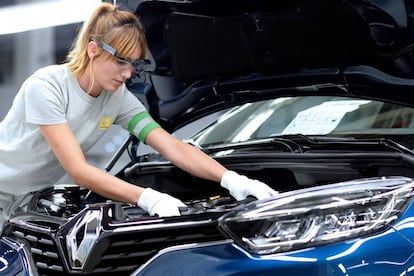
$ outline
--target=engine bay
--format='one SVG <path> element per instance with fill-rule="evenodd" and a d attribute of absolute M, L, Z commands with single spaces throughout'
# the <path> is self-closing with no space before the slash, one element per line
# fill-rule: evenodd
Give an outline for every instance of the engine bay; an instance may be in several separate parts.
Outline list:
<path fill-rule="evenodd" d="M 133 219 L 133 220 L 149 218 L 151 217 L 146 211 L 134 205 L 107 200 L 98 195 L 76 185 L 64 184 L 66 185 L 58 185 L 41 193 L 37 199 L 36 212 L 50 216 L 65 218 L 70 218 L 76 215 L 83 209 L 94 204 L 109 203 L 114 203 L 119 205 L 122 210 L 122 216 L 127 219 Z M 242 204 L 245 204 L 255 200 L 252 196 L 244 200 L 238 201 L 229 196 L 222 197 L 218 195 L 214 197 L 182 201 L 188 206 L 184 207 L 180 207 L 180 211 L 181 215 L 193 215 L 197 214 L 218 212 L 220 213 L 231 210 Z"/>
<path fill-rule="evenodd" d="M 279 192 L 284 192 L 356 179 L 386 176 L 399 176 L 414 177 L 412 173 L 414 165 L 411 157 L 403 153 L 387 152 L 358 154 L 347 152 L 334 155 L 330 153 L 294 154 L 251 154 L 242 158 L 232 158 L 221 157 L 217 160 L 227 167 L 247 176 L 263 181 Z M 118 176 L 131 183 L 138 185 L 155 189 L 169 194 L 182 200 L 187 206 L 180 209 L 181 215 L 191 215 L 216 212 L 222 213 L 233 209 L 243 204 L 251 202 L 255 198 L 250 198 L 240 201 L 235 200 L 225 189 L 221 188 L 219 184 L 190 175 L 168 162 L 162 162 L 156 161 L 129 165 L 123 172 L 128 171 L 127 176 L 123 173 Z M 122 216 L 133 220 L 151 218 L 144 210 L 134 205 L 117 202 L 113 202 L 75 184 L 60 184 L 38 193 L 34 199 L 36 203 L 35 212 L 55 217 L 70 218 L 76 215 L 83 209 L 95 204 L 115 203 L 122 207 Z"/>

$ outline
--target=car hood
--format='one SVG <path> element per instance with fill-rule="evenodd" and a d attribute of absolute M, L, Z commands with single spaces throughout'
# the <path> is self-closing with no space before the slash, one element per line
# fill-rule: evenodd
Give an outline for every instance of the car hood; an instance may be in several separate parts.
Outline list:
<path fill-rule="evenodd" d="M 146 76 L 137 78 L 131 85 L 132 89 L 148 106 L 152 115 L 165 127 L 171 130 L 210 112 L 250 100 L 286 95 L 304 94 L 307 90 L 315 94 L 342 94 L 379 98 L 414 105 L 414 97 L 406 97 L 414 84 L 411 79 L 414 75 L 413 46 L 414 37 L 411 6 L 403 0 L 289 0 L 282 1 L 252 0 L 170 0 L 139 0 L 135 1 L 120 1 L 121 7 L 135 12 L 140 18 L 145 28 L 152 63 L 148 66 Z M 326 90 L 327 86 L 340 88 Z"/>

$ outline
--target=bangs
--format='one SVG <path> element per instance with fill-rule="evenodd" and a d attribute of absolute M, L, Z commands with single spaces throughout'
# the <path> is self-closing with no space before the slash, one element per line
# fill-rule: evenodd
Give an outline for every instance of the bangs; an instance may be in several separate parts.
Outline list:
<path fill-rule="evenodd" d="M 147 44 L 145 39 L 137 29 L 135 26 L 129 24 L 117 29 L 111 36 L 112 38 L 108 43 L 114 48 L 115 48 L 118 54 L 124 57 L 130 57 L 137 48 L 138 46 L 141 50 L 141 55 L 139 59 L 144 59 L 146 55 L 147 48 Z"/>

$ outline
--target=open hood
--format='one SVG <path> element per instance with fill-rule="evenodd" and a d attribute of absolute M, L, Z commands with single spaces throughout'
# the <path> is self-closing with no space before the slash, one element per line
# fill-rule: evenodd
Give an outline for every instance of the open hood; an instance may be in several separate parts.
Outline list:
<path fill-rule="evenodd" d="M 162 0 L 123 1 L 121 6 L 135 12 L 144 24 L 153 63 L 148 69 L 150 75 L 145 80 L 151 87 L 139 85 L 135 90 L 148 105 L 153 116 L 171 130 L 191 118 L 195 119 L 201 111 L 213 110 L 238 103 L 235 99 L 251 100 L 253 92 L 267 90 L 266 97 L 270 97 L 269 90 L 281 91 L 281 88 L 306 87 L 329 83 L 346 88 L 346 92 L 340 89 L 320 92 L 325 94 L 339 92 L 369 97 L 374 95 L 405 103 L 414 104 L 414 100 L 407 102 L 407 91 L 413 91 L 414 63 L 413 55 L 414 27 L 411 15 L 414 3 L 402 0 L 286 0 L 282 1 L 252 0 Z M 402 96 L 390 93 L 389 86 L 404 86 Z M 248 92 L 242 97 L 234 97 L 235 93 L 240 95 L 242 91 Z M 293 92 L 282 89 L 284 94 Z"/>

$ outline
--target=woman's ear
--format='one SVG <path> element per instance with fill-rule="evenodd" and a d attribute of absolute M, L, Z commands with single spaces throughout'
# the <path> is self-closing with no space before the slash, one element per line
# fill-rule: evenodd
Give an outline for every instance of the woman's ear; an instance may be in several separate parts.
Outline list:
<path fill-rule="evenodd" d="M 98 46 L 96 42 L 95 41 L 91 41 L 88 43 L 87 52 L 88 50 L 88 55 L 90 59 L 93 59 L 94 55 L 95 56 L 98 49 Z"/>

